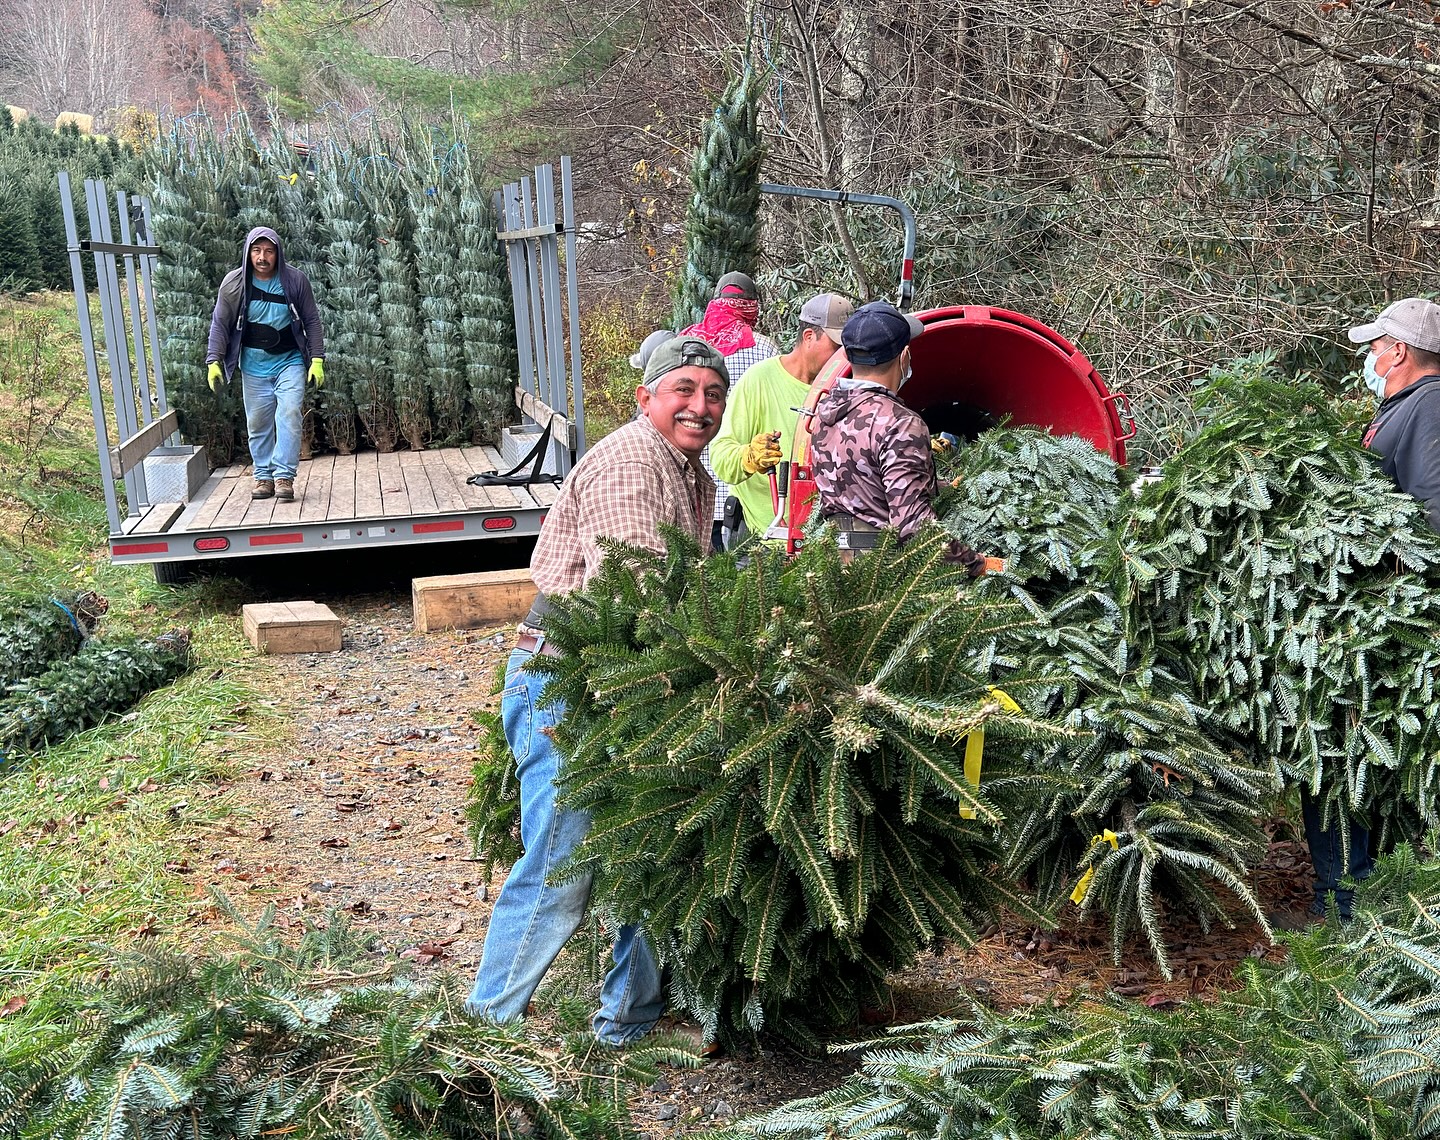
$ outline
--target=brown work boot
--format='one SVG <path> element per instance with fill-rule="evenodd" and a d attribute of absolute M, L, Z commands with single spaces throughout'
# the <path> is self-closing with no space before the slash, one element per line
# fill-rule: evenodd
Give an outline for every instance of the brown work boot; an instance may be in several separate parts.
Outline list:
<path fill-rule="evenodd" d="M 293 502 L 295 499 L 293 478 L 278 477 L 275 481 L 274 488 L 276 498 L 278 502 Z"/>
<path fill-rule="evenodd" d="M 258 500 L 272 498 L 275 494 L 275 481 L 270 479 L 264 479 L 256 478 L 251 494 L 252 499 Z"/>

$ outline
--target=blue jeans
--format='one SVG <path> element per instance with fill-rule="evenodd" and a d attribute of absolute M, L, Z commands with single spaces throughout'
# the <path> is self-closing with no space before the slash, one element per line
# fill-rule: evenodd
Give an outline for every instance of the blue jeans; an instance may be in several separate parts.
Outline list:
<path fill-rule="evenodd" d="M 555 781 L 563 759 L 546 731 L 564 715 L 564 706 L 537 703 L 545 682 L 522 668 L 533 655 L 517 648 L 509 659 L 500 710 L 507 742 L 515 758 L 520 785 L 520 823 L 524 853 L 514 865 L 496 901 L 487 930 L 480 968 L 465 1008 L 474 1015 L 505 1023 L 522 1017 L 543 976 L 585 917 L 591 890 L 591 875 L 583 874 L 552 884 L 551 875 L 580 845 L 589 828 L 589 816 L 557 806 Z M 613 951 L 614 964 L 604 980 L 599 1008 L 591 1023 L 598 1038 L 609 1045 L 623 1045 L 646 1034 L 664 1011 L 661 976 L 654 954 L 636 926 L 621 926 Z"/>
<path fill-rule="evenodd" d="M 1334 893 L 1337 912 L 1340 918 L 1347 920 L 1351 918 L 1354 890 L 1340 887 L 1341 879 L 1348 877 L 1356 881 L 1366 878 L 1375 868 L 1369 852 L 1369 831 L 1352 820 L 1350 827 L 1350 847 L 1348 865 L 1345 859 L 1342 839 L 1338 822 L 1332 822 L 1328 828 L 1322 827 L 1323 803 L 1312 798 L 1307 787 L 1301 786 L 1301 800 L 1303 823 L 1315 873 L 1313 913 L 1325 914 L 1329 894 Z"/>
<path fill-rule="evenodd" d="M 242 373 L 244 403 L 246 412 L 249 449 L 255 479 L 294 478 L 297 472 L 301 445 L 303 399 L 305 392 L 305 366 L 303 362 L 286 367 L 277 377 L 255 377 Z"/>

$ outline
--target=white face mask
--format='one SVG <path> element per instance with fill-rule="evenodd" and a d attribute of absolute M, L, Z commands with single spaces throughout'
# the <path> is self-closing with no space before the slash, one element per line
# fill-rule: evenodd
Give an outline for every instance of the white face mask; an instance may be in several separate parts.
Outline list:
<path fill-rule="evenodd" d="M 1377 369 L 1376 362 L 1381 354 L 1372 350 L 1366 356 L 1363 367 L 1363 376 L 1366 387 L 1375 395 L 1376 399 L 1383 402 L 1385 398 L 1385 390 L 1388 377 L 1380 374 Z M 1383 351 L 1389 352 L 1389 348 Z M 1389 371 L 1393 371 L 1393 365 Z"/>
<path fill-rule="evenodd" d="M 896 390 L 898 391 L 903 388 L 913 375 L 913 371 L 908 357 Z"/>

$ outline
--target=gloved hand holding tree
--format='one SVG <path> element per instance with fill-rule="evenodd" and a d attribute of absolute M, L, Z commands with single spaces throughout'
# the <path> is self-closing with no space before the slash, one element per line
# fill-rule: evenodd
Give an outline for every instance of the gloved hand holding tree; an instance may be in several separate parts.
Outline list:
<path fill-rule="evenodd" d="M 780 463 L 783 457 L 779 443 L 781 432 L 758 432 L 742 451 L 741 460 L 742 467 L 748 474 L 756 474 L 768 471 Z"/>
<path fill-rule="evenodd" d="M 209 363 L 207 373 L 207 382 L 212 392 L 216 392 L 219 384 L 223 381 L 223 372 L 221 364 L 217 361 L 213 361 Z"/>

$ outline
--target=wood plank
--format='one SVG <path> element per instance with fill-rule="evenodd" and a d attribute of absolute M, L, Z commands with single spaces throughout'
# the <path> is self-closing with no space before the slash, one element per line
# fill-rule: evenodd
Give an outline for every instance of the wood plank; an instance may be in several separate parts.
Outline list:
<path fill-rule="evenodd" d="M 425 451 L 418 454 L 426 469 L 435 498 L 438 511 L 463 511 L 467 509 L 466 499 L 460 485 L 448 466 L 444 454 L 434 451 Z"/>
<path fill-rule="evenodd" d="M 535 483 L 527 486 L 527 490 L 541 507 L 551 507 L 560 495 L 560 486 L 553 483 Z"/>
<path fill-rule="evenodd" d="M 412 451 L 396 452 L 409 504 L 409 514 L 430 514 L 439 510 L 438 501 L 431 482 L 430 475 L 421 453 Z"/>
<path fill-rule="evenodd" d="M 356 519 L 382 517 L 384 513 L 380 481 L 379 456 L 371 451 L 350 457 L 348 461 L 353 462 L 355 475 L 354 500 L 352 509 L 348 517 Z M 337 457 L 336 466 L 338 470 L 342 457 Z M 332 491 L 332 520 L 336 517 L 333 513 L 333 495 Z"/>
<path fill-rule="evenodd" d="M 251 499 L 249 507 L 245 511 L 240 525 L 247 526 L 265 526 L 270 524 L 277 504 L 273 495 L 266 499 Z"/>
<path fill-rule="evenodd" d="M 239 526 L 243 524 L 247 512 L 253 501 L 250 496 L 252 480 L 247 477 L 228 481 L 233 484 L 232 491 L 221 508 L 215 516 L 210 525 L 215 528 Z"/>
<path fill-rule="evenodd" d="M 563 441 L 567 447 L 573 451 L 577 444 L 578 432 L 564 412 L 552 408 L 517 385 L 514 390 L 517 404 L 521 410 L 543 428 L 547 422 L 553 423 L 552 438 Z"/>
<path fill-rule="evenodd" d="M 473 473 L 473 468 L 459 449 L 448 448 L 426 453 L 440 456 L 451 473 L 462 496 L 464 509 L 469 510 L 490 509 L 490 497 L 482 488 L 467 483 L 469 475 Z"/>
<path fill-rule="evenodd" d="M 342 623 L 327 606 L 309 600 L 284 603 L 253 603 L 242 606 L 242 624 L 245 635 L 250 644 L 262 653 L 305 653 L 338 651 L 342 644 Z"/>
<path fill-rule="evenodd" d="M 538 592 L 527 569 L 509 570 L 418 578 L 412 581 L 412 598 L 415 631 L 428 632 L 441 629 L 460 629 L 515 622 L 525 617 Z"/>
<path fill-rule="evenodd" d="M 286 503 L 275 500 L 274 512 L 271 519 L 271 523 L 298 523 L 301 519 L 301 515 L 309 481 L 310 463 L 302 461 L 298 466 L 294 484 L 295 501 Z"/>
<path fill-rule="evenodd" d="M 186 508 L 179 521 L 174 529 L 181 530 L 204 529 L 208 527 L 228 496 L 234 488 L 234 481 L 223 477 L 218 470 L 209 477 Z"/>
<path fill-rule="evenodd" d="M 361 492 L 360 465 L 361 456 L 335 456 L 331 476 L 331 498 L 327 521 L 347 521 L 357 518 L 358 504 Z M 371 513 L 378 513 L 378 482 L 375 486 L 376 511 Z M 367 474 L 373 474 L 368 460 L 365 466 Z"/>
<path fill-rule="evenodd" d="M 308 470 L 308 481 L 300 515 L 302 522 L 323 521 L 327 519 L 331 498 L 331 478 L 335 457 L 331 455 L 326 455 L 302 463 L 302 469 Z"/>
<path fill-rule="evenodd" d="M 409 498 L 397 453 L 383 453 L 378 456 L 378 471 L 383 514 L 387 517 L 397 517 L 412 514 Z"/>
<path fill-rule="evenodd" d="M 528 496 L 521 497 L 514 488 L 503 485 L 491 485 L 481 489 L 488 495 L 492 508 L 502 510 L 512 510 L 529 506 L 532 501 Z M 466 447 L 461 450 L 468 461 L 472 463 L 475 471 L 486 471 L 491 470 L 502 472 L 509 469 L 495 449 L 487 447 Z"/>
<path fill-rule="evenodd" d="M 167 532 L 174 521 L 184 510 L 184 503 L 162 503 L 152 505 L 128 533 L 131 535 L 158 534 Z"/>
<path fill-rule="evenodd" d="M 172 409 L 142 428 L 110 451 L 110 456 L 113 474 L 117 477 L 133 469 L 171 434 L 178 430 L 178 412 Z"/>

